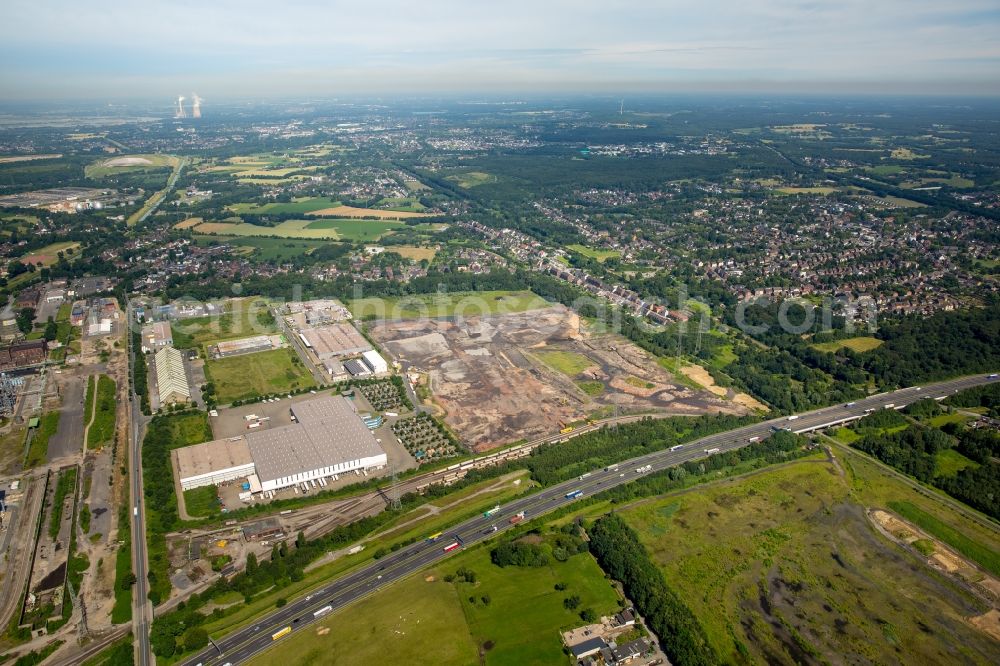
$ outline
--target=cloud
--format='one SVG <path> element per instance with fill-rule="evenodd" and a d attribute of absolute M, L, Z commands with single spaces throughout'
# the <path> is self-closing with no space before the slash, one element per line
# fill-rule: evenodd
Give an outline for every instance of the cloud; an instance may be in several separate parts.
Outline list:
<path fill-rule="evenodd" d="M 375 0 L 364 2 L 225 0 L 95 0 L 91 2 L 6 0 L 0 35 L 0 93 L 6 98 L 129 94 L 173 96 L 177 88 L 260 95 L 273 90 L 318 94 L 348 91 L 396 90 L 416 84 L 430 91 L 555 86 L 614 86 L 617 81 L 657 90 L 674 83 L 807 82 L 811 85 L 886 82 L 935 85 L 943 80 L 976 91 L 999 92 L 1000 9 L 995 0 L 878 0 L 839 0 L 835 3 L 783 0 L 681 2 L 644 0 L 615 3 L 586 0 L 513 0 L 502 3 L 444 0 L 427 3 Z"/>

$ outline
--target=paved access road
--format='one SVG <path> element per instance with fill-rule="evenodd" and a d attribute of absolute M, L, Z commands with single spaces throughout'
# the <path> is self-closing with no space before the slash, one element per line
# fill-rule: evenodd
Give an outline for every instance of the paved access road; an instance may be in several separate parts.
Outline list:
<path fill-rule="evenodd" d="M 767 436 L 777 428 L 786 428 L 801 433 L 860 418 L 868 412 L 891 405 L 897 409 L 924 397 L 941 398 L 960 390 L 1000 379 L 978 375 L 970 377 L 876 395 L 850 403 L 807 412 L 792 418 L 784 417 L 705 437 L 685 445 L 635 458 L 551 487 L 503 505 L 498 513 L 489 518 L 479 517 L 468 520 L 443 533 L 439 539 L 415 543 L 325 585 L 271 613 L 257 622 L 233 633 L 183 662 L 185 666 L 235 664 L 246 662 L 275 642 L 274 635 L 288 628 L 278 640 L 290 637 L 321 617 L 338 610 L 396 581 L 421 570 L 448 556 L 445 548 L 457 542 L 460 548 L 476 543 L 511 528 L 510 518 L 523 510 L 528 521 L 574 501 L 568 494 L 579 491 L 586 496 L 631 481 L 643 475 L 715 453 L 737 449 Z"/>

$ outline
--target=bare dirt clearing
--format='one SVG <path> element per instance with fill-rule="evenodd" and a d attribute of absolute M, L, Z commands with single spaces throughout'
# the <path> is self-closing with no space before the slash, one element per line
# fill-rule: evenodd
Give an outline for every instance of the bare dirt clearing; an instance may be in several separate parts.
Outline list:
<path fill-rule="evenodd" d="M 446 412 L 445 421 L 466 444 L 480 451 L 511 442 L 555 433 L 565 426 L 592 417 L 636 413 L 702 414 L 709 412 L 743 413 L 746 409 L 708 394 L 677 385 L 649 354 L 619 336 L 584 336 L 577 315 L 561 305 L 528 312 L 487 317 L 420 319 L 374 323 L 370 331 L 395 359 L 414 371 L 428 373 L 434 402 Z M 536 353 L 551 351 L 585 357 L 592 363 L 562 371 L 543 362 Z M 582 391 L 581 385 L 601 384 L 602 391 Z M 631 377 L 643 380 L 642 388 L 627 380 Z"/>

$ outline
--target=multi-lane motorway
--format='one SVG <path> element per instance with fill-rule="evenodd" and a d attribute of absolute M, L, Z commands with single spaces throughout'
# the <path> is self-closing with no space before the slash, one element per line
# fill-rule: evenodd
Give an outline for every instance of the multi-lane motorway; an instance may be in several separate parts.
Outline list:
<path fill-rule="evenodd" d="M 142 432 L 145 420 L 140 408 L 140 398 L 135 392 L 134 383 L 130 381 L 129 393 L 130 401 L 130 425 L 129 429 L 130 443 L 129 455 L 131 468 L 130 473 L 130 492 L 132 503 L 130 510 L 133 571 L 137 580 L 133 588 L 133 632 L 136 637 L 135 652 L 139 666 L 148 666 L 151 660 L 151 654 L 149 636 L 152 618 L 152 608 L 148 598 L 148 564 L 146 550 L 146 537 L 144 521 L 144 502 L 142 476 L 141 451 Z M 130 368 L 134 368 L 136 360 L 134 355 L 142 352 L 134 348 L 131 326 L 135 320 L 131 303 L 127 303 L 126 314 L 127 336 Z"/>
<path fill-rule="evenodd" d="M 941 398 L 963 389 L 997 380 L 994 376 L 977 375 L 970 377 L 876 395 L 850 403 L 807 412 L 791 418 L 784 417 L 709 436 L 672 450 L 660 451 L 591 472 L 582 477 L 553 486 L 503 505 L 498 514 L 468 520 L 443 533 L 440 538 L 412 544 L 323 586 L 271 613 L 254 624 L 230 634 L 184 662 L 185 666 L 243 663 L 275 643 L 275 634 L 282 633 L 277 640 L 285 640 L 320 618 L 361 599 L 375 591 L 425 568 L 449 555 L 444 549 L 454 543 L 467 547 L 511 528 L 509 518 L 523 511 L 528 521 L 576 500 L 568 495 L 579 490 L 585 496 L 631 481 L 643 475 L 715 453 L 736 449 L 763 438 L 778 428 L 787 428 L 799 434 L 860 418 L 870 411 L 889 406 L 899 408 L 924 397 Z"/>

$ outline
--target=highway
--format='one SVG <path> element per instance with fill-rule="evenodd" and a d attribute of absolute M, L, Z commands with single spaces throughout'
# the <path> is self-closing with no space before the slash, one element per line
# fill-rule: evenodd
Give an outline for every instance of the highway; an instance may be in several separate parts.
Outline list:
<path fill-rule="evenodd" d="M 924 397 L 941 398 L 963 389 L 999 380 L 981 375 L 921 386 L 911 387 L 789 417 L 783 417 L 708 436 L 673 449 L 660 451 L 626 461 L 541 490 L 503 505 L 498 513 L 489 518 L 479 517 L 467 520 L 446 531 L 438 540 L 415 543 L 334 580 L 218 641 L 182 663 L 187 666 L 243 663 L 275 643 L 272 635 L 289 628 L 278 640 L 286 640 L 319 619 L 447 557 L 446 547 L 456 542 L 461 546 L 451 552 L 488 539 L 511 528 L 510 518 L 523 510 L 528 521 L 576 501 L 567 494 L 581 491 L 584 497 L 635 480 L 641 476 L 715 453 L 738 449 L 779 429 L 803 433 L 858 419 L 870 411 L 891 406 L 897 409 Z"/>
<path fill-rule="evenodd" d="M 135 652 L 138 666 L 149 666 L 152 659 L 149 639 L 152 620 L 152 607 L 148 599 L 148 563 L 146 549 L 146 535 L 144 521 L 144 503 L 142 479 L 141 448 L 144 420 L 140 407 L 140 398 L 134 391 L 134 384 L 131 380 L 131 371 L 136 360 L 133 355 L 140 352 L 134 348 L 131 327 L 134 321 L 134 312 L 129 302 L 126 308 L 126 332 L 129 355 L 130 387 L 130 426 L 129 430 L 130 440 L 129 458 L 131 467 L 130 472 L 130 485 L 131 505 L 130 510 L 133 571 L 137 580 L 133 588 L 133 634 L 135 638 Z"/>

